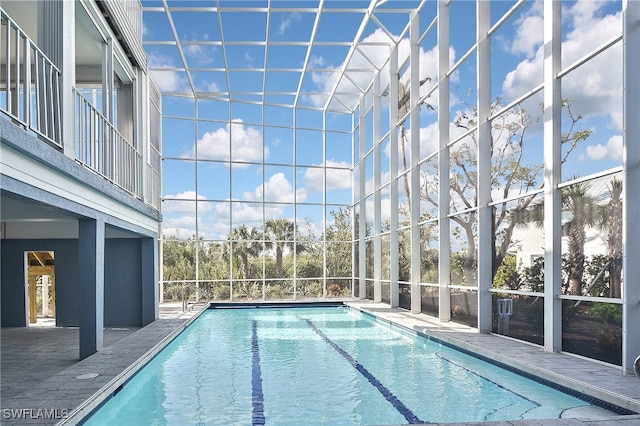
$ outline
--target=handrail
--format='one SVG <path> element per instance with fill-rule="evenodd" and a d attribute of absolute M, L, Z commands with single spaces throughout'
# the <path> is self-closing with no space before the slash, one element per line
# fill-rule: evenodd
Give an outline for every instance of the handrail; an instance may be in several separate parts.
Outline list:
<path fill-rule="evenodd" d="M 0 109 L 18 123 L 59 147 L 62 147 L 61 100 L 60 92 L 61 82 L 61 72 L 26 34 L 9 16 L 4 10 L 0 8 L 0 56 L 3 60 L 0 68 L 4 68 L 4 72 L 0 73 Z"/>
<path fill-rule="evenodd" d="M 95 108 L 78 90 L 74 88 L 75 100 L 75 150 L 76 158 L 79 162 L 138 198 L 142 199 L 142 157 L 135 147 L 131 144 L 127 140 L 100 111 Z"/>

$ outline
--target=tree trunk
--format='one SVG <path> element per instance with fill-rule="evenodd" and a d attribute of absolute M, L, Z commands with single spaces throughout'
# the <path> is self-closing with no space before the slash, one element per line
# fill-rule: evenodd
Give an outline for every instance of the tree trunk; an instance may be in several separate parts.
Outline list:
<path fill-rule="evenodd" d="M 584 261 L 585 263 L 584 246 L 585 235 L 583 222 L 577 214 L 576 216 L 569 226 L 568 234 L 569 244 L 569 272 L 570 294 L 573 295 L 582 295 L 582 280 L 584 272 Z"/>
<path fill-rule="evenodd" d="M 406 133 L 406 129 L 403 124 L 401 131 L 401 146 L 403 165 L 403 170 L 406 172 L 408 169 L 407 159 L 406 154 L 406 150 L 405 146 L 407 141 Z M 409 211 L 411 210 L 411 204 L 410 189 L 409 182 L 408 173 L 404 173 L 403 177 L 404 183 L 405 192 L 408 205 Z"/>
<path fill-rule="evenodd" d="M 278 242 L 276 248 L 276 274 L 278 278 L 282 278 L 284 274 L 283 273 L 283 251 L 281 246 Z"/>
<path fill-rule="evenodd" d="M 467 238 L 468 248 L 466 257 L 463 263 L 463 273 L 468 286 L 477 286 L 477 274 L 476 270 L 477 266 L 477 253 L 476 244 L 473 232 L 473 224 L 475 220 L 475 213 L 471 213 L 467 222 L 458 222 L 464 230 Z"/>
<path fill-rule="evenodd" d="M 622 298 L 622 230 L 622 203 L 621 199 L 622 189 L 622 182 L 614 180 L 611 186 L 611 198 L 609 207 L 608 228 L 608 238 L 607 242 L 610 265 L 610 298 Z"/>

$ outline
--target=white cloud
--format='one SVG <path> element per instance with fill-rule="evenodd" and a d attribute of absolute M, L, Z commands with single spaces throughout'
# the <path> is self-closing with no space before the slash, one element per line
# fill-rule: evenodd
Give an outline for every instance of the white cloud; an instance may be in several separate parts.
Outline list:
<path fill-rule="evenodd" d="M 264 193 L 264 202 L 283 202 L 294 203 L 294 192 L 292 184 L 287 179 L 283 173 L 279 172 L 274 174 L 262 185 L 258 187 L 252 192 L 245 192 L 243 195 L 243 199 L 247 201 L 262 201 Z M 296 202 L 303 202 L 306 198 L 306 193 L 302 190 L 298 190 L 296 196 Z"/>
<path fill-rule="evenodd" d="M 326 187 L 327 191 L 339 189 L 344 189 L 351 188 L 352 181 L 351 180 L 352 175 L 350 169 L 350 163 L 331 160 L 326 160 L 326 167 L 328 167 L 326 175 Z M 323 184 L 324 174 L 322 168 L 308 168 L 304 175 L 304 180 L 305 188 L 311 191 L 321 192 L 323 189 Z"/>
<path fill-rule="evenodd" d="M 206 198 L 200 194 L 196 195 L 195 191 L 185 191 L 175 195 L 167 194 L 162 198 L 166 200 L 163 205 L 163 212 L 170 213 L 182 213 L 195 214 L 195 200 L 203 200 Z M 211 208 L 209 203 L 200 203 L 198 207 L 199 212 L 208 212 Z"/>
<path fill-rule="evenodd" d="M 281 21 L 278 27 L 278 35 L 282 35 L 290 28 L 293 23 L 301 20 L 301 14 L 297 12 L 289 13 L 281 15 Z"/>
<path fill-rule="evenodd" d="M 234 227 L 244 223 L 249 226 L 262 226 L 263 220 L 263 207 L 264 209 L 264 218 L 282 217 L 285 207 L 273 204 L 265 205 L 261 203 L 240 202 L 235 200 L 231 203 L 226 202 L 216 204 L 213 216 L 217 220 L 226 224 L 229 220 L 231 214 L 230 207 L 233 212 L 233 217 Z M 224 237 L 228 231 L 225 226 Z"/>
<path fill-rule="evenodd" d="M 244 55 L 245 60 L 249 65 L 253 62 L 253 58 L 250 51 L 246 51 Z"/>
<path fill-rule="evenodd" d="M 586 156 L 583 155 L 582 160 L 590 159 L 591 160 L 595 160 L 610 159 L 618 161 L 622 161 L 623 151 L 623 139 L 621 135 L 615 135 L 610 138 L 605 145 L 600 144 L 594 145 L 590 145 L 586 147 Z"/>
<path fill-rule="evenodd" d="M 372 73 L 362 72 L 354 72 L 349 75 L 359 87 L 366 88 L 370 83 L 375 69 L 371 62 L 380 68 L 388 59 L 392 42 L 385 31 L 378 29 L 363 39 L 363 43 L 385 43 L 389 45 L 362 45 L 360 48 L 365 55 L 356 50 L 347 67 L 353 69 L 371 69 Z M 420 48 L 420 78 L 430 77 L 434 79 L 437 75 L 437 50 L 434 46 L 433 50 L 426 52 Z M 339 73 L 323 72 L 325 73 L 313 73 L 312 80 L 320 92 L 329 92 L 334 86 Z M 352 93 L 355 101 L 360 92 L 349 79 L 344 78 L 339 83 L 337 91 L 342 92 Z M 398 55 L 400 65 L 409 56 L 410 48 L 410 41 L 406 38 L 401 40 L 398 46 Z M 312 57 L 310 63 L 311 68 L 334 68 L 324 57 Z M 326 101 L 326 96 L 310 96 L 305 98 L 316 106 L 323 106 Z M 388 83 L 389 75 L 383 69 L 381 73 L 381 88 Z M 425 84 L 420 92 L 425 93 L 429 85 Z"/>
<path fill-rule="evenodd" d="M 174 92 L 179 90 L 184 87 L 185 80 L 179 76 L 177 72 L 173 71 L 151 70 L 150 73 L 154 81 L 158 87 L 161 92 Z"/>
<path fill-rule="evenodd" d="M 423 158 L 435 152 L 439 149 L 439 131 L 437 122 L 433 122 L 426 127 L 420 128 L 420 158 Z M 406 141 L 404 142 L 406 155 L 408 164 L 410 164 L 410 136 L 408 136 Z M 398 162 L 399 170 L 403 170 L 402 161 L 402 150 L 400 145 L 398 148 Z M 456 133 L 462 133 L 453 123 L 449 124 L 452 139 Z M 387 158 L 390 158 L 391 150 L 390 142 L 384 146 L 384 152 Z M 398 136 L 398 144 L 403 143 L 400 134 Z M 410 132 L 408 128 L 406 132 Z"/>
<path fill-rule="evenodd" d="M 562 80 L 562 97 L 576 101 L 580 111 L 575 111 L 585 117 L 599 115 L 608 116 L 613 129 L 620 130 L 622 125 L 621 106 L 620 102 L 622 86 L 622 49 L 619 43 L 573 71 Z M 571 65 L 596 47 L 620 34 L 622 26 L 621 12 L 602 16 L 602 9 L 605 3 L 591 0 L 581 0 L 562 10 L 566 20 L 563 26 L 562 59 L 563 66 Z M 543 54 L 543 46 L 524 34 L 540 23 L 542 13 L 538 1 L 524 19 L 518 20 L 517 34 L 511 50 L 526 53 L 528 57 L 517 65 L 515 69 L 508 73 L 503 84 L 503 95 L 507 102 L 541 83 Z M 540 30 L 535 31 L 540 37 Z"/>
<path fill-rule="evenodd" d="M 214 56 L 217 50 L 217 46 L 208 46 L 197 44 L 182 44 L 183 50 L 185 55 L 188 60 L 188 64 L 192 62 L 199 65 L 205 65 L 210 64 L 214 61 Z"/>
<path fill-rule="evenodd" d="M 534 2 L 532 7 L 515 21 L 516 31 L 512 39 L 509 51 L 514 54 L 523 54 L 530 58 L 534 56 L 543 42 L 544 21 L 543 16 L 543 2 L 539 0 Z"/>
<path fill-rule="evenodd" d="M 381 214 L 381 223 L 383 224 L 387 223 L 390 219 L 391 215 L 391 210 L 392 204 L 397 204 L 397 202 L 392 202 L 391 198 L 385 197 L 380 200 L 381 208 L 380 212 Z M 374 202 L 372 196 L 366 200 L 366 208 L 367 212 L 374 212 Z M 374 220 L 373 216 L 367 214 L 367 221 L 373 224 Z"/>
<path fill-rule="evenodd" d="M 195 215 L 186 215 L 174 218 L 164 218 L 162 224 L 162 232 L 165 237 L 175 237 L 181 239 L 186 239 L 195 234 Z"/>
<path fill-rule="evenodd" d="M 154 81 L 162 92 L 166 92 L 177 91 L 183 88 L 186 84 L 186 80 L 180 76 L 178 72 L 169 70 L 160 70 L 156 69 L 149 72 Z M 172 59 L 168 56 L 150 53 L 148 56 L 148 63 L 150 68 L 173 68 L 174 66 Z"/>
<path fill-rule="evenodd" d="M 383 224 L 388 221 L 390 220 L 392 203 L 390 198 L 382 198 L 381 201 L 381 221 Z"/>
<path fill-rule="evenodd" d="M 233 211 L 233 220 L 236 225 L 241 224 L 262 223 L 262 204 L 240 203 L 233 203 L 232 207 Z M 220 205 L 220 210 L 225 210 L 229 216 L 229 206 L 228 202 Z M 217 207 L 216 210 L 219 210 Z"/>
<path fill-rule="evenodd" d="M 234 161 L 247 162 L 262 162 L 263 156 L 263 140 L 261 132 L 253 127 L 245 126 L 242 119 L 234 119 L 224 128 L 220 128 L 214 131 L 206 132 L 197 142 L 198 157 L 201 159 L 230 160 L 230 140 Z M 195 154 L 195 147 L 188 152 L 183 155 L 192 158 Z M 268 156 L 269 148 L 264 146 L 264 159 Z M 242 164 L 238 164 L 237 168 L 244 167 Z"/>

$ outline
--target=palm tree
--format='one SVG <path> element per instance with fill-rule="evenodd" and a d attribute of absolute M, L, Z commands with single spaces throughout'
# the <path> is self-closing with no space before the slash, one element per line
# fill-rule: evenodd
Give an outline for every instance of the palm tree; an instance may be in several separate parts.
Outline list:
<path fill-rule="evenodd" d="M 282 218 L 270 219 L 265 222 L 265 248 L 274 248 L 276 255 L 276 278 L 280 278 L 284 277 L 283 264 L 283 252 L 286 250 L 294 250 L 294 237 L 295 229 L 294 222 L 290 220 Z M 305 249 L 300 245 L 296 245 L 297 253 Z"/>
<path fill-rule="evenodd" d="M 598 205 L 592 197 L 588 195 L 588 186 L 583 183 L 572 185 L 562 190 L 562 206 L 571 218 L 563 226 L 564 232 L 568 239 L 569 261 L 569 271 L 568 275 L 570 294 L 575 295 L 582 295 L 582 283 L 584 272 L 585 261 L 584 246 L 586 238 L 586 228 L 590 226 L 595 226 L 597 221 L 597 209 Z"/>
<path fill-rule="evenodd" d="M 405 116 L 409 111 L 410 101 L 411 97 L 410 90 L 410 80 L 407 80 L 403 85 L 401 81 L 398 82 L 398 117 L 400 118 Z M 400 137 L 403 167 L 403 171 L 408 170 L 408 161 L 406 151 L 406 146 L 409 142 L 405 122 L 407 118 L 403 118 L 399 123 L 400 127 Z M 410 188 L 408 174 L 404 173 L 404 188 L 409 210 L 411 205 Z M 427 77 L 419 81 L 420 87 L 426 83 L 431 81 L 431 77 Z M 428 109 L 434 110 L 433 106 L 427 103 L 424 103 Z M 384 91 L 382 96 L 388 96 L 388 91 Z M 400 76 L 398 74 L 398 80 L 400 80 Z"/>
<path fill-rule="evenodd" d="M 567 259 L 568 287 L 571 295 L 582 295 L 583 278 L 585 269 L 585 258 L 584 247 L 586 239 L 586 229 L 590 227 L 602 227 L 602 210 L 597 198 L 589 194 L 589 187 L 585 181 L 562 189 L 563 233 L 567 238 L 568 255 Z M 535 203 L 527 212 L 517 211 L 518 223 L 533 223 L 541 229 L 544 225 L 544 210 L 543 203 Z"/>
<path fill-rule="evenodd" d="M 622 220 L 622 199 L 623 184 L 621 180 L 614 178 L 611 182 L 609 190 L 610 200 L 608 204 L 605 208 L 605 217 L 607 221 L 608 236 L 607 237 L 607 246 L 608 250 L 610 278 L 609 282 L 610 288 L 610 297 L 615 298 L 621 298 L 622 284 L 622 229 L 623 225 Z"/>
<path fill-rule="evenodd" d="M 229 260 L 237 259 L 240 264 L 241 277 L 244 279 L 250 278 L 251 274 L 250 267 L 250 259 L 257 256 L 263 250 L 262 236 L 260 231 L 256 228 L 249 229 L 246 225 L 241 225 L 234 229 L 228 239 L 231 243 L 231 246 L 225 244 L 225 258 Z"/>

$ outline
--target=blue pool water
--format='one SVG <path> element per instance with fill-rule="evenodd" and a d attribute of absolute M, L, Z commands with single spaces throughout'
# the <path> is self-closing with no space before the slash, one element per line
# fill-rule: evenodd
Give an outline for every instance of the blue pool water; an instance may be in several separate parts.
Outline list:
<path fill-rule="evenodd" d="M 86 425 L 125 424 L 300 425 L 391 424 L 556 418 L 577 415 L 596 416 L 608 413 L 603 409 L 430 340 L 378 322 L 369 316 L 347 308 L 327 307 L 240 309 L 216 309 L 206 311 L 86 421 Z"/>

